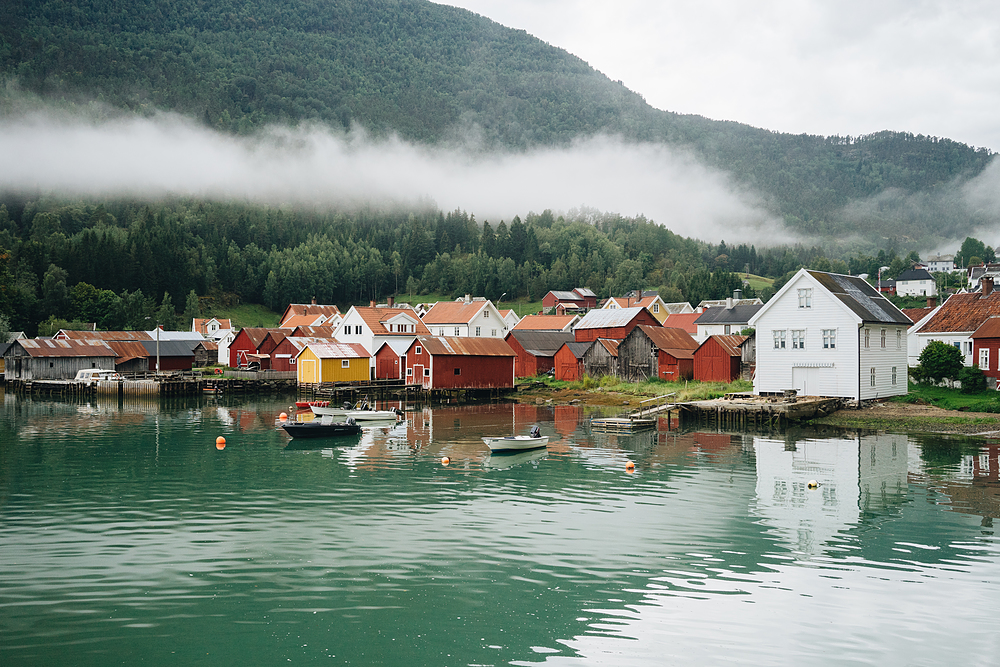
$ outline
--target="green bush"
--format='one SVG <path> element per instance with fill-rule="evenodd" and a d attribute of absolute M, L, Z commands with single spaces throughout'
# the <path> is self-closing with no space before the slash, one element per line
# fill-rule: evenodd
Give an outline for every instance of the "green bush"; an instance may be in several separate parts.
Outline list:
<path fill-rule="evenodd" d="M 977 394 L 986 391 L 987 387 L 986 378 L 981 369 L 976 366 L 970 367 L 963 367 L 957 376 L 961 384 L 961 392 L 967 394 Z"/>

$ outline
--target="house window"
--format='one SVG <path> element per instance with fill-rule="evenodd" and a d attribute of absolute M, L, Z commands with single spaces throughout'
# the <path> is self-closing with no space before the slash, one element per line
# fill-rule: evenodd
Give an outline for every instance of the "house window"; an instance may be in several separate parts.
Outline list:
<path fill-rule="evenodd" d="M 454 375 L 458 376 L 461 375 L 461 368 L 456 367 L 454 370 Z"/>
<path fill-rule="evenodd" d="M 497 335 L 497 331 L 496 329 L 492 329 L 491 331 L 491 335 L 492 337 L 496 337 Z"/>
<path fill-rule="evenodd" d="M 901 331 L 897 329 L 896 334 L 896 349 L 901 349 Z"/>
<path fill-rule="evenodd" d="M 773 331 L 774 349 L 785 349 L 785 330 Z"/>
<path fill-rule="evenodd" d="M 356 325 L 355 328 L 355 334 L 357 335 L 361 335 L 362 331 L 360 330 L 362 329 L 361 325 Z"/>
<path fill-rule="evenodd" d="M 866 328 L 864 331 L 864 347 L 869 349 L 870 345 L 870 329 Z"/>
<path fill-rule="evenodd" d="M 350 363 L 348 359 L 343 359 L 342 362 L 342 368 L 348 368 L 350 367 Z"/>
<path fill-rule="evenodd" d="M 892 385 L 896 385 L 897 383 L 897 367 L 892 367 L 891 372 L 891 381 Z"/>
<path fill-rule="evenodd" d="M 292 365 L 296 365 L 297 361 L 297 359 L 295 358 L 290 358 L 289 362 L 291 366 Z"/>
<path fill-rule="evenodd" d="M 812 288 L 807 288 L 803 289 L 797 289 L 798 297 L 798 308 L 811 308 L 811 304 Z"/>
<path fill-rule="evenodd" d="M 454 336 L 458 337 L 459 335 L 460 337 L 460 329 L 459 327 L 455 327 L 454 330 Z"/>
<path fill-rule="evenodd" d="M 836 329 L 825 329 L 822 331 L 823 337 L 823 349 L 836 349 Z"/>
<path fill-rule="evenodd" d="M 876 370 L 873 366 L 870 370 L 870 386 L 875 388 L 876 384 Z"/>
<path fill-rule="evenodd" d="M 415 354 L 418 355 L 422 354 L 422 350 L 421 346 L 416 346 L 415 349 Z"/>
<path fill-rule="evenodd" d="M 412 376 L 413 372 L 413 369 L 411 368 L 407 368 L 406 371 L 406 375 L 408 376 Z"/>
<path fill-rule="evenodd" d="M 792 349 L 804 349 L 805 345 L 805 330 L 791 330 L 792 342 Z"/>
<path fill-rule="evenodd" d="M 971 355 L 973 351 L 973 344 L 971 341 L 967 341 L 966 344 L 966 354 Z"/>
<path fill-rule="evenodd" d="M 484 318 L 489 318 L 489 311 L 487 310 L 485 310 L 483 314 L 484 316 Z"/>
<path fill-rule="evenodd" d="M 439 328 L 439 336 L 444 336 L 444 330 L 443 328 Z"/>
<path fill-rule="evenodd" d="M 659 305 L 658 303 L 654 303 L 653 306 L 653 312 L 655 313 L 659 313 Z"/>
<path fill-rule="evenodd" d="M 881 329 L 881 346 L 883 349 L 886 348 L 886 331 L 885 329 Z"/>
<path fill-rule="evenodd" d="M 481 327 L 477 326 L 475 330 L 475 334 L 477 337 L 481 335 Z"/>
<path fill-rule="evenodd" d="M 979 368 L 984 371 L 989 370 L 989 349 L 985 348 L 981 348 L 979 354 Z"/>
<path fill-rule="evenodd" d="M 724 334 L 726 335 L 730 335 L 731 333 L 731 325 L 725 325 L 724 328 Z"/>
<path fill-rule="evenodd" d="M 428 368 L 424 368 L 423 371 L 423 376 L 426 377 L 430 377 L 430 369 Z"/>

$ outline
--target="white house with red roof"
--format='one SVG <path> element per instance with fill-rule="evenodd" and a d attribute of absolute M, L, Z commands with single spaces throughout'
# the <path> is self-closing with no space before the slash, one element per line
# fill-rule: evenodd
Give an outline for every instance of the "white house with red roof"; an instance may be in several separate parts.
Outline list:
<path fill-rule="evenodd" d="M 581 319 L 579 315 L 571 314 L 566 315 L 527 315 L 523 318 L 515 325 L 514 329 L 521 330 L 548 331 L 556 331 L 571 332 L 575 326 Z"/>
<path fill-rule="evenodd" d="M 374 355 L 384 344 L 388 344 L 397 355 L 402 355 L 417 335 L 431 335 L 430 331 L 411 308 L 380 307 L 376 306 L 362 307 L 355 306 L 350 309 L 334 332 L 336 340 L 343 343 L 359 343 L 372 355 L 370 363 L 373 369 L 375 362 Z"/>
<path fill-rule="evenodd" d="M 489 300 L 474 300 L 467 297 L 459 301 L 435 303 L 423 316 L 422 320 L 433 335 L 455 337 L 479 337 L 504 338 L 508 330 L 507 324 L 500 312 Z"/>

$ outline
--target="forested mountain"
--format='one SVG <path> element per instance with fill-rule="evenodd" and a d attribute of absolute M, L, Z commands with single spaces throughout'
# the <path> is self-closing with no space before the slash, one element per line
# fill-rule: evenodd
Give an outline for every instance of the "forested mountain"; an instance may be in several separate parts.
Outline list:
<path fill-rule="evenodd" d="M 467 11 L 419 0 L 87 0 L 3 1 L 0 28 L 0 72 L 25 90 L 66 101 L 98 100 L 142 113 L 154 108 L 181 111 L 227 132 L 246 133 L 269 123 L 293 123 L 310 119 L 345 127 L 355 122 L 376 133 L 392 130 L 413 141 L 437 142 L 466 137 L 470 128 L 486 147 L 513 149 L 565 143 L 582 135 L 606 132 L 634 141 L 654 141 L 689 147 L 705 162 L 726 171 L 769 198 L 769 205 L 800 231 L 834 238 L 848 232 L 871 233 L 870 226 L 843 211 L 849 203 L 884 193 L 932 193 L 945 184 L 981 173 L 992 153 L 948 140 L 887 131 L 861 137 L 823 137 L 785 134 L 653 109 L 638 95 L 592 69 L 586 63 L 523 32 L 509 29 Z M 893 200 L 881 201 L 877 235 L 920 239 L 941 229 L 958 234 L 985 221 L 959 208 L 939 204 L 931 214 L 914 214 Z"/>

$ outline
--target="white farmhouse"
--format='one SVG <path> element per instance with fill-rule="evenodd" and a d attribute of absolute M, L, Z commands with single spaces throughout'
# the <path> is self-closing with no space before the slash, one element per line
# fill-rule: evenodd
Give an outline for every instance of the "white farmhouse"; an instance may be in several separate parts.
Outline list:
<path fill-rule="evenodd" d="M 953 272 L 962 270 L 955 266 L 954 255 L 947 254 L 935 255 L 931 256 L 926 259 L 927 270 L 932 273 L 937 272 Z"/>
<path fill-rule="evenodd" d="M 452 302 L 437 302 L 420 318 L 433 335 L 451 337 L 481 337 L 504 338 L 508 331 L 508 323 L 491 301 L 484 299 L 473 299 L 468 296 L 464 299 Z"/>
<path fill-rule="evenodd" d="M 409 307 L 401 308 L 380 307 L 372 305 L 368 307 L 352 307 L 334 331 L 334 337 L 340 343 L 359 343 L 372 355 L 370 363 L 373 370 L 375 366 L 375 354 L 386 342 L 397 355 L 402 355 L 418 335 L 429 335 L 430 331 L 417 316 L 415 311 Z"/>
<path fill-rule="evenodd" d="M 899 296 L 934 296 L 938 293 L 935 281 L 933 277 L 926 269 L 915 269 L 906 270 L 896 278 L 896 294 Z"/>
<path fill-rule="evenodd" d="M 912 321 L 862 278 L 801 269 L 748 323 L 756 329 L 757 345 L 756 373 L 754 379 L 754 391 L 760 395 L 795 389 L 801 394 L 868 400 L 907 393 L 907 357 L 906 332 Z"/>

